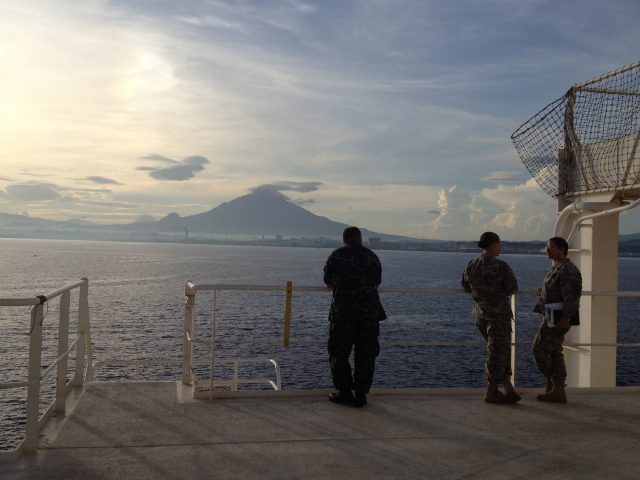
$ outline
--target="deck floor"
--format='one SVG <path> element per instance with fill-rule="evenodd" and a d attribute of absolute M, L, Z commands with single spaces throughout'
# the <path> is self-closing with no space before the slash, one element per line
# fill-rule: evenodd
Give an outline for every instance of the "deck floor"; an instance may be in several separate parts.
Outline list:
<path fill-rule="evenodd" d="M 193 478 L 238 479 L 388 479 L 392 478 L 493 479 L 640 478 L 640 387 L 569 390 L 569 405 L 546 404 L 535 400 L 535 391 L 525 389 L 523 401 L 516 405 L 485 405 L 481 389 L 373 391 L 363 410 L 328 403 L 326 391 L 272 392 L 267 396 L 244 395 L 212 400 L 190 400 L 177 382 L 150 383 L 87 383 L 66 415 L 52 420 L 43 433 L 38 453 L 24 455 L 17 462 L 0 464 L 0 479 L 186 479 Z"/>

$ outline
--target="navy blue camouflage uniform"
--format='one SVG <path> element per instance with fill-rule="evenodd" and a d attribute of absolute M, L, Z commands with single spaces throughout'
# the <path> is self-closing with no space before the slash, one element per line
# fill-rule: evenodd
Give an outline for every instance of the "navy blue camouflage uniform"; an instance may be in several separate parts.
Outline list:
<path fill-rule="evenodd" d="M 551 271 L 545 276 L 538 305 L 540 313 L 544 313 L 544 304 L 563 303 L 562 312 L 556 320 L 568 319 L 570 325 L 579 325 L 579 304 L 582 287 L 582 280 L 580 271 L 568 258 L 552 266 Z M 532 345 L 532 350 L 537 366 L 542 374 L 563 384 L 567 376 L 562 346 L 567 330 L 556 327 L 547 326 L 548 313 L 543 318 Z"/>
<path fill-rule="evenodd" d="M 354 390 L 359 393 L 368 394 L 373 379 L 375 360 L 379 353 L 379 321 L 385 319 L 386 315 L 378 294 L 377 287 L 381 282 L 381 264 L 375 253 L 363 246 L 354 243 L 336 249 L 329 257 L 324 268 L 324 283 L 333 286 L 333 294 L 329 316 L 330 328 L 328 344 L 328 352 L 334 387 L 340 391 Z M 349 358 L 353 346 L 354 348 L 354 366 L 353 377 Z"/>
<path fill-rule="evenodd" d="M 461 284 L 465 291 L 471 293 L 474 301 L 472 313 L 476 320 L 476 325 L 487 343 L 487 352 L 485 366 L 485 373 L 489 381 L 497 384 L 501 383 L 512 374 L 511 363 L 511 337 L 512 327 L 511 322 L 513 317 L 509 296 L 517 292 L 518 288 L 517 281 L 513 272 L 507 263 L 492 256 L 481 255 L 469 262 L 463 272 Z"/>

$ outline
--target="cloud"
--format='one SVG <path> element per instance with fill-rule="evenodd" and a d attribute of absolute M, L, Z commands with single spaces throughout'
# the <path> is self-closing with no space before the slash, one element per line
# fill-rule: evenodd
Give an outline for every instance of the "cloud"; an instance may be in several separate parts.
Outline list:
<path fill-rule="evenodd" d="M 521 182 L 524 180 L 522 171 L 518 170 L 514 171 L 502 170 L 492 172 L 488 175 L 481 179 L 486 182 L 501 183 L 510 183 Z"/>
<path fill-rule="evenodd" d="M 6 194 L 13 200 L 23 202 L 37 202 L 55 200 L 60 198 L 59 187 L 53 184 L 45 183 L 32 182 L 30 183 L 15 183 L 7 186 L 5 189 Z"/>
<path fill-rule="evenodd" d="M 484 204 L 481 197 L 476 196 L 455 185 L 449 188 L 440 190 L 437 204 L 439 216 L 427 225 L 430 229 L 429 236 L 440 239 L 466 239 L 475 237 L 483 222 L 489 219 L 488 206 Z"/>
<path fill-rule="evenodd" d="M 149 154 L 149 155 L 141 157 L 139 158 L 146 160 L 151 160 L 163 163 L 178 164 L 180 164 L 180 162 L 159 154 Z"/>
<path fill-rule="evenodd" d="M 322 182 L 312 181 L 305 182 L 293 181 L 286 181 L 284 182 L 269 184 L 263 184 L 250 189 L 250 193 L 276 193 L 284 191 L 292 191 L 305 193 L 317 191 L 322 184 Z"/>
<path fill-rule="evenodd" d="M 94 206 L 108 208 L 129 209 L 138 207 L 139 205 L 134 203 L 128 202 L 107 200 L 88 198 L 84 198 L 80 196 L 74 195 L 60 197 L 60 201 L 71 203 L 75 205 L 79 205 Z"/>
<path fill-rule="evenodd" d="M 507 240 L 516 241 L 548 238 L 553 234 L 556 216 L 556 207 L 555 200 L 543 193 L 533 178 L 526 182 L 515 186 L 500 185 L 494 188 L 487 188 L 477 192 L 470 192 L 456 186 L 440 190 L 438 202 L 438 217 L 431 222 L 421 225 L 426 235 L 432 238 L 458 240 L 471 240 L 477 238 L 478 234 L 487 230 L 495 231 Z"/>
<path fill-rule="evenodd" d="M 509 234 L 512 240 L 543 239 L 550 238 L 554 234 L 557 206 L 557 201 L 541 191 L 535 180 L 531 178 L 525 183 L 511 187 L 502 185 L 495 188 L 482 190 L 481 195 L 491 201 L 500 206 L 502 211 L 497 211 L 491 221 L 485 225 L 487 229 L 501 229 Z"/>
<path fill-rule="evenodd" d="M 315 203 L 315 200 L 313 199 L 305 199 L 300 198 L 296 199 L 293 199 L 292 202 L 297 205 L 302 206 L 311 205 Z"/>
<path fill-rule="evenodd" d="M 100 176 L 87 176 L 86 179 L 95 183 L 100 184 L 106 184 L 121 185 L 123 184 L 115 180 Z"/>
<path fill-rule="evenodd" d="M 200 27 L 211 27 L 221 29 L 239 31 L 246 29 L 242 24 L 224 19 L 218 16 L 208 15 L 201 17 L 180 17 L 179 20 L 186 23 Z"/>
<path fill-rule="evenodd" d="M 202 156 L 191 156 L 187 157 L 181 162 L 156 154 L 152 154 L 141 158 L 147 160 L 151 160 L 163 163 L 170 163 L 172 166 L 164 167 L 142 166 L 137 168 L 137 170 L 146 171 L 150 171 L 149 176 L 158 180 L 175 181 L 184 181 L 193 178 L 197 172 L 204 170 L 204 165 L 210 163 L 209 160 Z"/>

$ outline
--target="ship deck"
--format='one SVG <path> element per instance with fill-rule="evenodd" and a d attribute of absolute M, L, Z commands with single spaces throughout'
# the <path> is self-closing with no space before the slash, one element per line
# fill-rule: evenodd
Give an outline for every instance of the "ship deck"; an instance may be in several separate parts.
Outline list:
<path fill-rule="evenodd" d="M 211 400 L 193 400 L 179 382 L 127 383 L 88 383 L 70 395 L 66 414 L 52 419 L 42 433 L 38 453 L 25 454 L 17 462 L 0 464 L 0 477 L 14 479 L 183 479 L 187 478 L 284 479 L 332 479 L 427 478 L 450 479 L 488 478 L 495 479 L 636 478 L 640 477 L 640 386 L 603 389 L 568 389 L 568 405 L 546 404 L 535 400 L 536 390 L 523 390 L 524 398 L 518 405 L 492 405 L 482 402 L 483 389 L 422 389 L 373 391 L 365 409 L 346 407 L 327 402 L 327 391 L 242 392 Z"/>

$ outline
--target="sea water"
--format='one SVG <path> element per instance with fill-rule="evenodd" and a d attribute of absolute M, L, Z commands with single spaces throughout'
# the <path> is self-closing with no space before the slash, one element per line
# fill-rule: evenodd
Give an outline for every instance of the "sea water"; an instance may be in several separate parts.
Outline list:
<path fill-rule="evenodd" d="M 87 276 L 89 280 L 90 319 L 94 361 L 161 359 L 174 361 L 174 365 L 147 368 L 140 371 L 142 380 L 179 379 L 182 355 L 185 281 L 190 280 L 197 284 L 252 284 L 322 286 L 323 267 L 331 249 L 282 247 L 0 239 L 0 298 L 24 297 L 47 293 Z M 381 297 L 389 318 L 381 323 L 381 341 L 393 344 L 382 348 L 377 364 L 373 387 L 476 387 L 484 385 L 483 368 L 485 348 L 470 313 L 472 303 L 468 295 L 425 295 L 385 293 Z M 331 387 L 325 343 L 328 332 L 327 316 L 331 294 L 294 292 L 290 348 L 269 344 L 217 346 L 217 357 L 270 357 L 278 361 L 282 369 L 283 389 Z M 218 294 L 216 338 L 239 340 L 266 339 L 281 341 L 283 333 L 284 299 L 283 292 L 246 292 L 223 291 Z M 383 287 L 459 288 L 461 271 L 474 253 L 377 251 L 383 266 Z M 0 307 L 0 383 L 25 381 L 27 377 L 29 307 Z M 533 313 L 534 297 L 518 297 L 517 341 L 522 344 L 516 355 L 516 381 L 520 387 L 542 384 L 527 343 L 531 341 L 541 319 Z M 24 433 L 25 389 L 0 391 L 0 448 L 11 447 Z M 514 269 L 521 290 L 536 290 L 551 264 L 544 254 L 538 255 L 501 255 Z M 640 325 L 637 321 L 639 299 L 618 299 L 618 342 L 640 342 Z M 618 349 L 617 385 L 640 385 L 640 349 Z M 58 301 L 51 301 L 44 322 L 43 367 L 56 359 Z M 200 291 L 196 297 L 196 334 L 199 339 L 212 335 L 212 293 Z M 636 274 L 640 259 L 620 259 L 619 290 L 640 290 L 640 280 Z M 104 368 L 98 371 L 97 380 L 121 381 L 131 377 L 132 369 Z M 43 398 L 51 398 L 54 375 L 43 384 Z M 211 348 L 203 345 L 195 348 L 195 357 L 207 359 Z M 447 345 L 426 347 L 405 346 L 401 343 L 430 342 Z M 77 318 L 77 293 L 72 296 L 72 318 Z M 197 375 L 208 376 L 207 366 L 197 369 Z M 308 341 L 297 345 L 294 340 Z"/>

